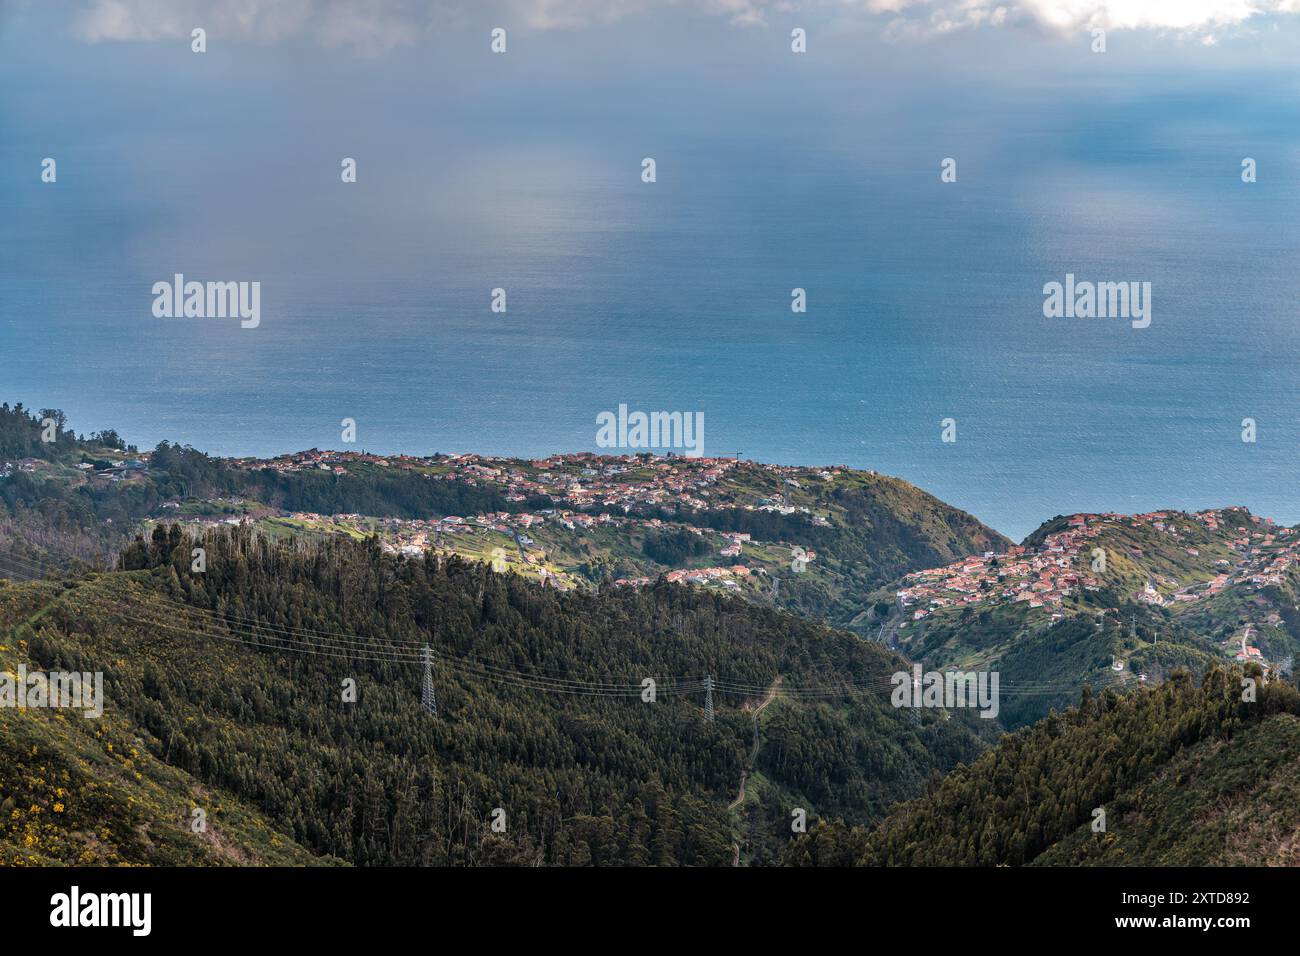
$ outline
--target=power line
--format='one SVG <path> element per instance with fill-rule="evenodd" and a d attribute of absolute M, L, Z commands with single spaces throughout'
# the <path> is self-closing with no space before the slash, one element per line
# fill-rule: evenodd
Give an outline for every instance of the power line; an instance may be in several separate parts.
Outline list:
<path fill-rule="evenodd" d="M 344 659 L 358 658 L 389 663 L 407 664 L 424 660 L 420 654 L 385 649 L 381 654 L 370 642 L 308 639 L 320 633 L 262 624 L 236 626 L 205 610 L 173 602 L 179 610 L 199 617 L 203 624 L 225 628 L 233 637 L 182 627 L 173 620 L 142 614 L 139 608 L 132 608 L 97 595 L 92 599 L 122 608 L 121 618 L 148 626 L 246 644 L 270 650 L 286 650 Z M 599 696 L 633 696 L 640 693 L 641 685 L 553 678 L 504 668 L 489 663 L 436 655 L 441 663 L 468 675 L 535 689 Z M 881 678 L 832 686 L 787 687 L 788 694 L 805 698 L 847 697 L 856 691 L 883 690 L 897 685 L 896 679 Z M 714 689 L 750 696 L 767 689 L 763 686 L 708 678 L 664 681 L 664 690 L 685 694 Z M 1015 694 L 1060 694 L 1076 690 L 1079 684 L 1071 679 L 1042 685 L 1010 681 L 1005 684 Z"/>
<path fill-rule="evenodd" d="M 424 670 L 421 703 L 425 710 L 433 717 L 437 717 L 437 709 L 432 672 L 432 648 L 426 643 L 423 648 L 423 660 Z"/>
<path fill-rule="evenodd" d="M 152 611 L 153 616 L 99 594 L 90 595 L 91 599 L 123 609 L 119 617 L 147 626 L 239 643 L 268 650 L 291 651 L 341 659 L 363 659 L 385 663 L 407 664 L 419 662 L 429 668 L 433 660 L 461 674 L 529 689 L 607 697 L 629 697 L 641 694 L 641 685 L 553 677 L 520 671 L 485 662 L 438 654 L 426 643 L 420 652 L 413 647 L 382 647 L 372 641 L 358 640 L 352 635 L 287 626 L 185 604 L 153 591 L 150 595 L 197 619 L 203 624 L 224 628 L 229 636 L 187 628 L 161 616 L 161 611 Z M 678 678 L 661 681 L 662 692 L 690 694 L 705 690 L 707 715 L 713 719 L 713 689 L 749 696 L 765 693 L 768 685 L 750 684 L 735 680 L 719 680 L 710 675 L 704 678 Z M 846 681 L 836 685 L 784 686 L 783 693 L 797 698 L 820 699 L 849 696 L 860 691 L 884 690 L 898 686 L 895 677 L 881 677 L 858 681 Z M 1074 680 L 999 682 L 1014 696 L 1049 696 L 1077 692 L 1082 683 Z M 1082 682 L 1104 686 L 1116 685 L 1120 680 Z"/>

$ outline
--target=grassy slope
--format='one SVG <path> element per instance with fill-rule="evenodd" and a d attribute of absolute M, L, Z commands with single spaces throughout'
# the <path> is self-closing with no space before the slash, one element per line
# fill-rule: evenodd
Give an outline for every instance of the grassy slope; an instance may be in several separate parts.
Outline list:
<path fill-rule="evenodd" d="M 155 757 L 156 741 L 115 707 L 108 706 L 100 719 L 87 719 L 78 711 L 0 708 L 0 865 L 304 865 L 331 861 L 314 856 L 244 803 Z M 38 625 L 52 600 L 77 598 L 50 584 L 0 588 L 0 620 Z M 43 668 L 27 654 L 26 629 L 8 628 L 0 648 L 0 668 L 14 675 L 20 663 L 35 671 Z M 192 811 L 201 807 L 207 814 L 204 833 L 191 832 Z"/>
<path fill-rule="evenodd" d="M 928 795 L 899 806 L 873 830 L 826 827 L 791 849 L 794 862 L 842 858 L 846 852 L 857 862 L 891 865 L 1100 864 L 1287 864 L 1296 862 L 1300 815 L 1300 777 L 1300 696 L 1292 684 L 1277 682 L 1260 688 L 1258 703 L 1242 703 L 1239 692 L 1240 670 L 1210 673 L 1199 688 L 1184 676 L 1158 687 L 1119 697 L 1108 694 L 1008 736 L 967 767 L 959 767 Z M 1107 809 L 1107 832 L 1091 833 L 1094 807 Z"/>
<path fill-rule="evenodd" d="M 1147 783 L 1119 795 L 1109 816 L 1106 834 L 1094 834 L 1086 824 L 1038 858 L 1034 865 L 1141 865 L 1162 866 L 1265 865 L 1300 866 L 1300 716 L 1279 713 L 1229 739 L 1204 741 L 1179 755 Z"/>

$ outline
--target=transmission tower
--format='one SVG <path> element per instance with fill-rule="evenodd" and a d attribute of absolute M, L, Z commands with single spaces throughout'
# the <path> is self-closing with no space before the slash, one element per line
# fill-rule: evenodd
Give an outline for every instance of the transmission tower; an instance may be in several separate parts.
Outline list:
<path fill-rule="evenodd" d="M 705 677 L 705 690 L 706 694 L 705 705 L 705 719 L 711 723 L 714 719 L 713 686 L 712 676 Z"/>
<path fill-rule="evenodd" d="M 437 717 L 437 708 L 432 675 L 432 654 L 430 646 L 426 643 L 422 648 L 423 671 L 423 682 L 421 698 L 421 703 L 424 709 L 433 717 Z"/>

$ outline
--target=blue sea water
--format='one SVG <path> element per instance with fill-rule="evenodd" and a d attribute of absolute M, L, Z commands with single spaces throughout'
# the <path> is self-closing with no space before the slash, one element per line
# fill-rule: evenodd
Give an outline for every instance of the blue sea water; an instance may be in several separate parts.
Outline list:
<path fill-rule="evenodd" d="M 340 446 L 340 419 L 356 419 L 359 447 L 381 452 L 474 451 L 525 456 L 595 448 L 596 414 L 619 407 L 705 413 L 705 452 L 796 464 L 841 463 L 901 476 L 1017 539 L 1057 513 L 1242 505 L 1289 523 L 1300 520 L 1300 322 L 1300 139 L 1294 81 L 1275 76 L 1124 69 L 1093 77 L 1084 53 L 1007 57 L 1010 78 L 948 61 L 946 50 L 902 51 L 860 67 L 847 48 L 800 72 L 764 58 L 762 36 L 723 34 L 672 59 L 670 38 L 617 35 L 576 57 L 576 34 L 539 34 L 504 66 L 459 46 L 350 61 L 337 51 L 219 46 L 199 63 L 184 46 L 83 44 L 67 36 L 38 41 L 20 24 L 0 34 L 0 400 L 63 408 L 80 432 L 112 427 L 142 447 L 166 438 L 230 456 Z M 189 278 L 262 282 L 262 326 L 244 331 L 236 321 L 154 318 L 150 287 L 179 271 Z M 1086 280 L 1151 282 L 1154 320 L 1145 330 L 1121 320 L 1044 319 L 1042 286 L 1069 273 Z M 58 183 L 39 182 L 41 157 L 58 157 Z M 358 158 L 359 182 L 339 182 L 341 157 Z M 958 182 L 940 183 L 939 160 L 957 157 Z M 1241 183 L 1241 157 L 1258 160 L 1259 182 Z M 489 311 L 490 289 L 507 289 L 508 312 Z M 656 158 L 658 182 L 640 182 L 641 157 Z M 790 312 L 793 287 L 807 289 L 808 313 Z M 941 419 L 957 420 L 957 442 L 941 442 Z M 1258 421 L 1258 442 L 1241 441 L 1243 418 Z"/>

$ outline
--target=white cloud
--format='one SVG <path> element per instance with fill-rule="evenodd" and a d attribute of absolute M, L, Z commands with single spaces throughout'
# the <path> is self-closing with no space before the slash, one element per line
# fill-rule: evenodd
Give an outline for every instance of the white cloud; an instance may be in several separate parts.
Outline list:
<path fill-rule="evenodd" d="M 607 24 L 667 7 L 724 17 L 737 24 L 762 24 L 765 11 L 791 8 L 789 0 L 134 0 L 87 0 L 75 23 L 74 32 L 87 41 L 158 40 L 188 37 L 193 27 L 202 26 L 212 38 L 229 37 L 245 42 L 274 43 L 298 37 L 328 46 L 350 46 L 366 54 L 414 43 L 434 29 L 458 29 L 487 25 L 541 30 L 582 28 Z"/>
<path fill-rule="evenodd" d="M 274 43 L 298 38 L 328 46 L 348 46 L 367 54 L 418 41 L 432 30 L 465 28 L 487 24 L 538 30 L 574 29 L 612 23 L 626 18 L 670 9 L 720 17 L 738 25 L 758 25 L 792 13 L 859 12 L 885 20 L 892 32 L 939 33 L 980 26 L 1034 27 L 1058 34 L 1093 27 L 1118 30 L 1146 29 L 1196 33 L 1208 36 L 1263 14 L 1300 12 L 1300 0 L 432 0 L 148 0 L 87 0 L 74 28 L 86 40 L 155 40 L 187 37 L 194 26 L 203 26 L 211 37 L 231 37 L 247 42 Z"/>
<path fill-rule="evenodd" d="M 361 52 L 378 52 L 415 41 L 435 25 L 454 21 L 458 3 L 422 3 L 417 0 L 91 0 L 73 26 L 76 34 L 89 41 L 187 39 L 194 27 L 204 27 L 211 40 L 229 37 L 245 42 L 273 44 L 293 39 L 303 39 L 329 47 L 350 46 Z"/>
<path fill-rule="evenodd" d="M 1300 13 L 1300 0 L 845 0 L 876 12 L 892 12 L 897 14 L 890 27 L 896 32 L 940 32 L 980 26 L 1028 26 L 1060 35 L 1094 27 L 1110 30 L 1149 30 L 1199 34 L 1213 38 L 1215 32 L 1240 25 L 1259 15 Z"/>

